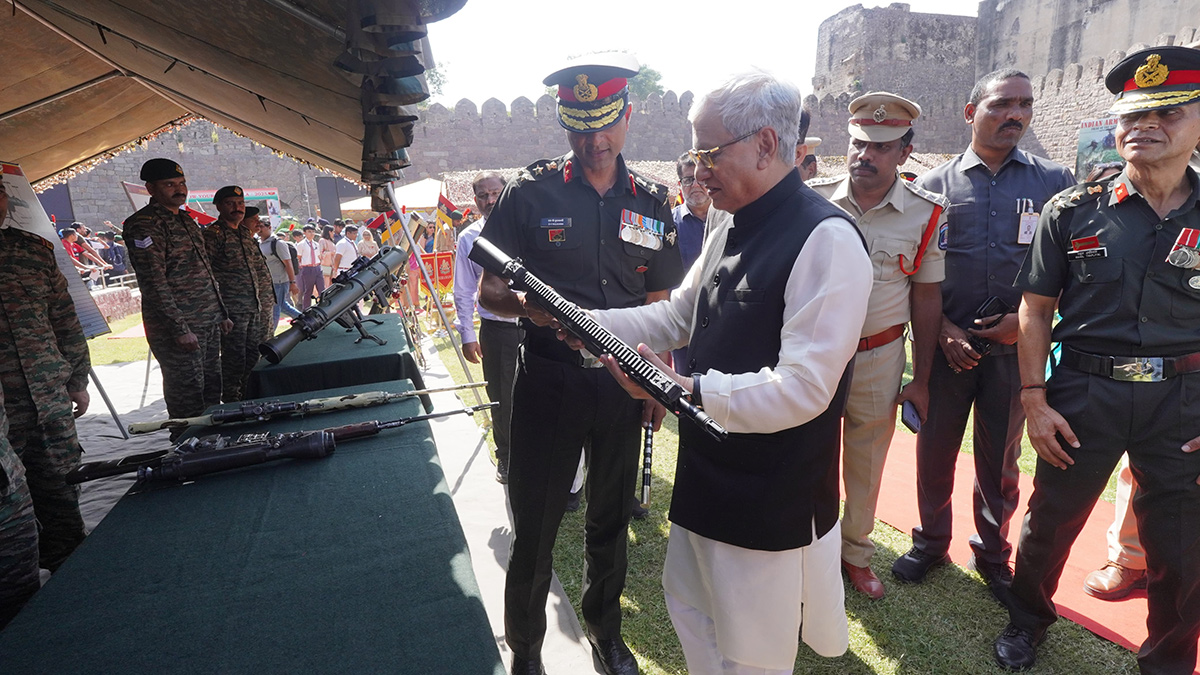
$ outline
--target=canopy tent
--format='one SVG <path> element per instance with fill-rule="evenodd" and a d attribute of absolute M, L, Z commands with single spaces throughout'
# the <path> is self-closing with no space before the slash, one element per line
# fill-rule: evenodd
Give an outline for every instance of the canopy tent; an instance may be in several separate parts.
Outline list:
<path fill-rule="evenodd" d="M 427 178 L 411 184 L 396 187 L 395 192 L 399 205 L 410 210 L 432 210 L 437 207 L 439 198 L 442 193 L 442 180 Z M 375 211 L 372 207 L 372 198 L 368 196 L 342 202 L 340 206 L 343 212 L 352 211 L 358 212 L 365 211 Z"/>
<path fill-rule="evenodd" d="M 10 0 L 13 10 L 0 16 L 0 51 L 8 56 L 0 73 L 0 145 L 7 160 L 20 163 L 31 182 L 47 181 L 102 159 L 191 115 L 199 115 L 285 154 L 376 187 L 394 179 L 408 162 L 404 148 L 411 144 L 416 103 L 429 97 L 422 73 L 429 58 L 424 24 L 447 17 L 465 5 L 466 0 L 267 0 L 250 4 L 239 0 L 81 0 L 67 4 L 53 0 Z"/>

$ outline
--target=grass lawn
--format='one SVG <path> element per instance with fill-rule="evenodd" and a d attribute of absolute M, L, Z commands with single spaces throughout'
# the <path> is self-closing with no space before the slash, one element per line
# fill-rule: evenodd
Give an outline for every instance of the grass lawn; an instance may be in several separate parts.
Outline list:
<path fill-rule="evenodd" d="M 953 565 L 934 570 L 922 585 L 901 585 L 890 574 L 891 563 L 911 546 L 911 536 L 877 520 L 873 539 L 879 547 L 872 566 L 888 587 L 888 596 L 875 603 L 848 589 L 846 602 L 850 625 L 850 650 L 837 660 L 817 656 L 802 644 L 795 669 L 799 673 L 859 674 L 880 673 L 944 674 L 1003 673 L 992 661 L 992 642 L 1007 622 L 1007 613 L 993 599 L 977 574 Z M 670 416 L 655 439 L 653 501 L 649 518 L 633 522 L 629 530 L 629 573 L 622 601 L 625 638 L 646 675 L 687 673 L 682 653 L 666 611 L 660 583 L 669 527 L 666 517 L 673 483 L 677 444 L 676 420 Z M 1036 673 L 1137 673 L 1135 655 L 1121 647 L 1101 639 L 1073 623 L 1061 621 L 1050 630 L 1046 643 L 1040 648 Z M 583 564 L 584 509 L 565 515 L 554 551 L 557 573 L 577 609 L 581 591 Z M 447 339 L 435 340 L 439 354 L 457 383 L 466 381 Z M 1034 453 L 1026 442 L 1021 471 L 1032 474 Z M 482 372 L 473 366 L 473 378 L 482 380 Z M 964 450 L 969 450 L 970 426 Z"/>
<path fill-rule="evenodd" d="M 141 323 L 141 312 L 108 323 L 112 332 L 88 340 L 92 366 L 96 366 L 135 361 L 145 361 L 149 350 L 145 337 L 113 339 L 113 336 L 117 335 L 128 329 Z"/>

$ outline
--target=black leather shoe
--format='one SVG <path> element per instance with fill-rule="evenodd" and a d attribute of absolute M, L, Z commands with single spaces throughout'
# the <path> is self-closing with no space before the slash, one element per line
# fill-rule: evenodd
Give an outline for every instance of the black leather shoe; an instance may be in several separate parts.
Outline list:
<path fill-rule="evenodd" d="M 638 675 L 640 672 L 635 659 L 632 653 L 620 637 L 609 639 L 597 639 L 589 633 L 588 639 L 592 646 L 593 652 L 600 662 L 604 672 L 608 675 Z"/>
<path fill-rule="evenodd" d="M 937 556 L 929 554 L 914 546 L 907 553 L 897 559 L 892 566 L 892 573 L 899 581 L 909 583 L 921 583 L 931 568 L 949 563 L 948 553 Z"/>
<path fill-rule="evenodd" d="M 643 507 L 636 497 L 633 500 L 632 515 L 631 513 L 633 519 L 640 520 L 647 518 L 650 512 L 648 507 Z"/>
<path fill-rule="evenodd" d="M 995 599 L 1003 605 L 1007 607 L 1009 603 L 1008 596 L 1013 577 L 1013 571 L 1007 563 L 990 563 L 982 560 L 973 554 L 968 563 L 968 569 L 977 572 L 984 580 Z"/>
<path fill-rule="evenodd" d="M 1033 666 L 1036 660 L 1037 646 L 1042 642 L 1042 638 L 1036 637 L 1030 632 L 1009 623 L 994 643 L 994 657 L 998 664 L 1005 669 L 1016 671 L 1026 670 Z"/>
<path fill-rule="evenodd" d="M 581 499 L 582 487 L 580 491 L 569 493 L 567 503 L 565 509 L 568 512 L 574 512 L 579 510 L 581 506 Z"/>
<path fill-rule="evenodd" d="M 513 654 L 510 675 L 546 675 L 540 658 L 525 659 Z"/>

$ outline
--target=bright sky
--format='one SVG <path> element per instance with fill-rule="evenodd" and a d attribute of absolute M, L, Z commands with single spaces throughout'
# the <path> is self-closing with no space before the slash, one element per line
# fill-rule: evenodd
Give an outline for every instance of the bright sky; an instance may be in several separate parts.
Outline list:
<path fill-rule="evenodd" d="M 540 81 L 569 56 L 599 51 L 625 50 L 662 74 L 661 86 L 678 94 L 691 90 L 698 96 L 720 85 L 731 74 L 758 66 L 796 83 L 806 95 L 811 92 L 818 28 L 821 21 L 851 5 L 886 6 L 888 2 L 832 0 L 820 3 L 808 0 L 609 0 L 602 2 L 579 2 L 571 0 L 471 0 L 454 16 L 428 26 L 434 56 L 447 78 L 442 96 L 432 99 L 449 107 L 465 97 L 479 104 L 493 96 L 507 105 L 521 95 L 535 101 L 546 90 Z M 975 16 L 978 6 L 970 0 L 908 0 L 913 12 Z"/>

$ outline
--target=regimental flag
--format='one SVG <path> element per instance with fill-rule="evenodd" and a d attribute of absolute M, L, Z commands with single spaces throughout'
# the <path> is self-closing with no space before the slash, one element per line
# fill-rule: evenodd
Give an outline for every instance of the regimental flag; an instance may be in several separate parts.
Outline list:
<path fill-rule="evenodd" d="M 217 221 L 217 218 L 209 215 L 202 211 L 194 208 L 188 204 L 184 204 L 183 208 L 186 212 L 200 226 L 206 226 Z"/>

